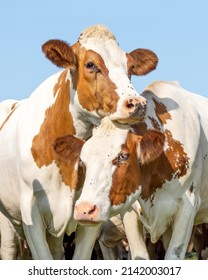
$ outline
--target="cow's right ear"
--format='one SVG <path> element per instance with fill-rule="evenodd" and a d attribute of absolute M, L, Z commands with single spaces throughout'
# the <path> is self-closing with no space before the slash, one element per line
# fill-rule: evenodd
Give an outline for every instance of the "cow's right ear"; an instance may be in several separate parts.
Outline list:
<path fill-rule="evenodd" d="M 68 162 L 76 162 L 79 158 L 83 144 L 84 144 L 84 140 L 79 139 L 72 135 L 65 135 L 67 136 L 60 137 L 55 140 L 53 147 L 56 154 L 61 158 L 67 161 Z"/>
<path fill-rule="evenodd" d="M 59 67 L 66 68 L 74 69 L 74 71 L 77 67 L 77 62 L 75 54 L 73 52 L 71 47 L 65 42 L 61 40 L 50 40 L 48 41 L 42 45 L 42 50 L 46 57 L 53 63 L 57 66 Z"/>

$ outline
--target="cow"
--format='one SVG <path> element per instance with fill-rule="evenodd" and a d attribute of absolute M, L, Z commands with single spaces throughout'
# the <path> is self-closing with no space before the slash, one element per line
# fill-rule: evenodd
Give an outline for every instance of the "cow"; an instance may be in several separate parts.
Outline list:
<path fill-rule="evenodd" d="M 33 259 L 62 259 L 64 253 L 62 244 L 65 231 L 70 235 L 76 228 L 77 222 L 73 220 L 73 204 L 79 194 L 82 182 L 78 180 L 78 156 L 71 159 L 70 163 L 64 160 L 54 152 L 54 140 L 66 134 L 76 135 L 80 141 L 91 136 L 93 126 L 98 124 L 103 117 L 107 116 L 121 123 L 135 123 L 144 119 L 146 110 L 146 101 L 144 97 L 140 96 L 134 88 L 130 80 L 132 75 L 145 75 L 156 68 L 158 59 L 154 52 L 147 49 L 137 49 L 129 53 L 124 52 L 119 46 L 113 33 L 102 25 L 95 25 L 84 30 L 79 37 L 77 42 L 70 46 L 62 40 L 50 40 L 43 44 L 42 49 L 46 57 L 57 66 L 64 69 L 47 79 L 27 98 L 16 105 L 0 127 L 0 210 L 12 223 L 20 236 L 25 237 L 29 245 Z M 89 258 L 90 253 L 87 247 L 85 253 L 83 249 L 77 252 L 77 258 Z M 83 231 L 79 230 L 77 240 L 82 239 Z M 90 228 L 85 230 L 92 236 L 91 231 L 97 233 Z"/>
<path fill-rule="evenodd" d="M 152 243 L 156 243 L 163 235 L 163 243 L 166 250 L 165 259 L 184 259 L 193 226 L 208 222 L 208 135 L 208 99 L 199 95 L 190 92 L 181 87 L 177 82 L 156 81 L 145 88 L 141 95 L 147 100 L 147 108 L 145 121 L 134 125 L 130 127 L 111 120 L 107 117 L 103 119 L 101 125 L 94 129 L 92 137 L 82 145 L 76 152 L 86 170 L 86 175 L 80 198 L 75 202 L 74 216 L 75 220 L 84 225 L 97 225 L 108 220 L 111 216 L 124 212 L 137 200 L 141 206 L 142 212 L 140 219 L 150 235 Z"/>

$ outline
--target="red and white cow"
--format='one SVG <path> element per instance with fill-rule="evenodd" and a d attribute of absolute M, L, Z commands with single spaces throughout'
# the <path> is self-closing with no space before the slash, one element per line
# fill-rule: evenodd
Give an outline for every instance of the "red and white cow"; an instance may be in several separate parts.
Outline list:
<path fill-rule="evenodd" d="M 141 95 L 147 99 L 147 113 L 145 122 L 136 125 L 130 130 L 108 118 L 104 119 L 99 127 L 94 129 L 93 136 L 83 144 L 80 157 L 86 168 L 86 177 L 81 195 L 75 204 L 74 217 L 82 224 L 91 224 L 96 225 L 107 220 L 113 215 L 126 210 L 134 201 L 138 200 L 142 209 L 141 220 L 151 236 L 151 240 L 154 244 L 163 234 L 164 245 L 166 249 L 165 259 L 183 259 L 189 242 L 193 226 L 208 222 L 208 109 L 208 99 L 187 91 L 174 82 L 157 81 L 148 86 Z"/>
<path fill-rule="evenodd" d="M 101 118 L 107 115 L 122 122 L 128 122 L 133 123 L 143 119 L 145 115 L 146 105 L 146 100 L 138 94 L 132 85 L 130 79 L 130 75 L 144 75 L 156 68 L 158 59 L 154 53 L 145 49 L 137 49 L 128 54 L 121 50 L 113 34 L 105 26 L 97 25 L 84 30 L 76 43 L 71 46 L 61 40 L 51 40 L 45 43 L 42 48 L 45 54 L 55 65 L 66 69 L 61 72 L 55 74 L 42 83 L 30 96 L 15 107 L 0 127 L 0 211 L 10 219 L 21 236 L 25 235 L 34 259 L 59 259 L 63 257 L 63 251 L 62 244 L 64 232 L 70 233 L 75 230 L 76 222 L 71 221 L 76 190 L 79 185 L 77 173 L 78 158 L 74 157 L 69 163 L 57 156 L 53 149 L 53 144 L 56 138 L 67 134 L 74 135 L 84 139 L 90 137 L 93 124 L 98 124 Z M 86 248 L 86 256 L 90 255 Z M 83 250 L 79 253 L 84 257 Z"/>

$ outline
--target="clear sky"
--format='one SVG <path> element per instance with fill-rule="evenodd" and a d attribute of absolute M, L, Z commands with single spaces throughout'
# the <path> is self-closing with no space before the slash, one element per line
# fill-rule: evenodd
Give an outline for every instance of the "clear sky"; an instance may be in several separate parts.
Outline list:
<path fill-rule="evenodd" d="M 178 81 L 182 86 L 191 91 L 208 97 L 208 0 L 102 0 L 78 0 L 37 0 L 33 1 L 25 0 L 7 0 L 0 3 L 0 80 L 1 84 L 0 101 L 6 99 L 22 99 L 29 96 L 38 85 L 48 77 L 60 70 L 45 58 L 41 51 L 41 44 L 50 39 L 63 39 L 71 44 L 75 43 L 81 31 L 88 26 L 100 23 L 105 25 L 114 33 L 121 48 L 128 52 L 136 48 L 148 48 L 154 51 L 159 57 L 159 63 L 157 69 L 146 76 L 133 78 L 133 84 L 140 93 L 143 88 L 156 79 Z"/>

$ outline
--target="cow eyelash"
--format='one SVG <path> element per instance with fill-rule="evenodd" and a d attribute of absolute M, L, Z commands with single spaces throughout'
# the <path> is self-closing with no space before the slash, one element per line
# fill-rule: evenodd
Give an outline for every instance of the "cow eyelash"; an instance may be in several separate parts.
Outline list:
<path fill-rule="evenodd" d="M 91 71 L 96 73 L 101 72 L 99 68 L 92 62 L 87 62 L 85 65 L 87 69 L 89 69 Z"/>
<path fill-rule="evenodd" d="M 129 154 L 123 153 L 122 152 L 120 153 L 119 154 L 117 158 L 119 162 L 128 160 L 129 156 Z"/>
<path fill-rule="evenodd" d="M 117 157 L 113 160 L 113 164 L 118 166 L 122 163 L 126 162 L 128 160 L 129 156 L 129 154 L 121 152 L 122 153 L 119 153 Z"/>

